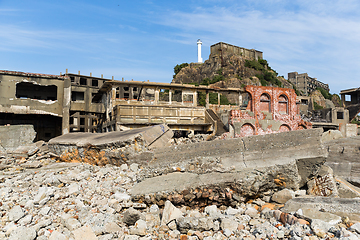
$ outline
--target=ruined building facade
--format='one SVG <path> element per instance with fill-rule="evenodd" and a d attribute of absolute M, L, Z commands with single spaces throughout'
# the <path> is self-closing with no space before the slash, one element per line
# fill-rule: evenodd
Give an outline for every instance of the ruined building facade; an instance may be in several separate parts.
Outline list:
<path fill-rule="evenodd" d="M 165 123 L 174 131 L 209 132 L 220 135 L 230 130 L 237 136 L 263 134 L 282 131 L 310 128 L 310 124 L 303 122 L 297 112 L 296 95 L 292 89 L 250 86 L 243 88 L 218 88 L 207 86 L 198 86 L 183 84 L 130 81 L 118 81 L 90 76 L 68 73 L 61 75 L 52 75 L 4 71 L 0 71 L 0 125 L 33 124 L 37 134 L 36 140 L 48 140 L 53 137 L 71 132 L 102 132 L 117 131 Z M 235 100 L 234 105 L 221 105 L 220 100 L 223 95 L 232 95 Z M 217 104 L 210 104 L 210 94 L 217 96 Z M 205 105 L 199 105 L 199 95 L 205 98 Z"/>
<path fill-rule="evenodd" d="M 263 57 L 263 52 L 253 49 L 248 49 L 241 47 L 222 42 L 220 42 L 215 44 L 210 47 L 210 54 L 216 54 L 220 55 L 225 51 L 229 53 L 230 53 L 241 56 L 251 59 L 256 59 L 254 60 L 262 59 Z"/>
<path fill-rule="evenodd" d="M 289 73 L 288 74 L 288 79 L 297 89 L 298 90 L 302 92 L 303 94 L 308 95 L 319 87 L 325 89 L 326 91 L 330 91 L 329 86 L 328 84 L 325 84 L 319 81 L 315 78 L 309 77 L 307 73 L 298 74 L 298 72 L 291 72 Z"/>

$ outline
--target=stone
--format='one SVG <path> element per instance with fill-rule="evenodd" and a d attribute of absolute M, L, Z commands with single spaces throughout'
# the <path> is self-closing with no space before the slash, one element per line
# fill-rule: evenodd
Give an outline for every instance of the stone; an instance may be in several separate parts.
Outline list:
<path fill-rule="evenodd" d="M 77 229 L 73 231 L 72 231 L 75 240 L 96 240 L 98 239 L 95 234 L 92 230 L 91 227 L 87 226 L 83 226 L 83 227 Z"/>
<path fill-rule="evenodd" d="M 357 187 L 351 184 L 341 177 L 335 176 L 335 180 L 337 184 L 337 188 L 339 196 L 340 196 L 343 198 L 360 198 L 360 188 Z"/>
<path fill-rule="evenodd" d="M 19 220 L 18 223 L 18 224 L 22 225 L 26 225 L 30 223 L 31 223 L 33 216 L 30 214 L 27 215 Z"/>
<path fill-rule="evenodd" d="M 134 235 L 145 236 L 146 234 L 146 230 L 147 226 L 145 221 L 140 219 L 135 223 L 135 225 L 130 227 L 130 234 Z"/>
<path fill-rule="evenodd" d="M 222 215 L 218 209 L 216 205 L 213 205 L 205 207 L 204 212 L 208 214 L 211 217 L 220 217 L 218 216 Z"/>
<path fill-rule="evenodd" d="M 116 192 L 113 196 L 114 198 L 120 202 L 125 201 L 131 200 L 130 199 L 130 195 L 126 194 L 127 193 Z"/>
<path fill-rule="evenodd" d="M 79 189 L 79 185 L 76 183 L 71 183 L 68 188 L 68 193 L 69 195 L 78 193 Z"/>
<path fill-rule="evenodd" d="M 132 163 L 129 167 L 131 171 L 136 172 L 138 171 L 138 167 L 139 165 L 135 163 Z"/>
<path fill-rule="evenodd" d="M 49 211 L 50 213 L 51 208 L 47 206 L 48 207 L 43 207 L 39 212 L 40 215 L 48 215 Z"/>
<path fill-rule="evenodd" d="M 36 168 L 40 168 L 42 165 L 43 164 L 39 161 L 35 161 L 31 162 L 27 162 L 20 165 L 21 167 L 26 168 L 31 168 L 29 169 Z"/>
<path fill-rule="evenodd" d="M 168 200 L 165 203 L 165 204 L 161 221 L 161 225 L 165 225 L 172 221 L 173 220 L 175 220 L 181 217 L 182 215 L 182 211 L 177 208 Z"/>
<path fill-rule="evenodd" d="M 65 235 L 60 232 L 56 230 L 52 232 L 49 238 L 49 240 L 68 240 L 69 238 L 65 236 Z"/>
<path fill-rule="evenodd" d="M 224 218 L 225 219 L 221 219 L 221 223 L 220 226 L 222 230 L 228 229 L 233 232 L 237 230 L 238 228 L 238 222 L 236 220 L 232 219 Z"/>
<path fill-rule="evenodd" d="M 105 228 L 107 233 L 121 232 L 119 231 L 123 230 L 114 222 L 108 222 L 107 224 L 106 222 Z"/>
<path fill-rule="evenodd" d="M 33 229 L 34 228 L 21 226 L 12 231 L 10 235 L 9 240 L 32 240 L 36 238 L 36 231 Z"/>
<path fill-rule="evenodd" d="M 360 222 L 358 222 L 356 223 L 351 226 L 350 226 L 349 230 L 357 232 L 359 235 L 360 233 Z"/>
<path fill-rule="evenodd" d="M 130 226 L 130 225 L 134 225 L 140 218 L 141 213 L 139 211 L 132 208 L 130 208 L 124 212 L 123 215 L 123 222 Z"/>
<path fill-rule="evenodd" d="M 249 217 L 254 217 L 258 215 L 258 210 L 253 207 L 249 206 L 250 207 L 247 207 L 244 213 L 245 214 L 251 216 Z"/>
<path fill-rule="evenodd" d="M 287 202 L 289 200 L 295 197 L 295 193 L 291 190 L 287 189 L 283 189 L 283 190 L 276 192 L 275 192 L 271 198 L 272 201 L 282 204 Z"/>
<path fill-rule="evenodd" d="M 77 219 L 73 218 L 73 216 L 69 214 L 64 214 L 62 215 L 61 216 L 61 221 L 64 226 L 71 231 L 81 227 L 81 224 Z"/>
<path fill-rule="evenodd" d="M 8 220 L 11 221 L 17 222 L 18 220 L 24 216 L 25 216 L 25 214 L 22 208 L 18 205 L 15 206 L 9 211 L 8 216 Z"/>

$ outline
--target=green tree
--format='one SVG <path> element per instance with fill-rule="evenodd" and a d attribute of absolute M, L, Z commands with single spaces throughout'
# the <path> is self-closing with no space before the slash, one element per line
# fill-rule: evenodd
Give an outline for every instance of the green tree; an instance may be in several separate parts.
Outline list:
<path fill-rule="evenodd" d="M 173 78 L 175 78 L 175 76 L 179 73 L 181 69 L 186 67 L 190 64 L 187 63 L 183 63 L 179 65 L 178 64 L 174 67 L 174 71 L 175 75 L 174 73 Z"/>

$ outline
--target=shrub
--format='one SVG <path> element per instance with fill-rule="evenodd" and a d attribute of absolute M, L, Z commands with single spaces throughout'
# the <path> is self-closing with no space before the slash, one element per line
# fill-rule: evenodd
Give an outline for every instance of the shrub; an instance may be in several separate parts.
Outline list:
<path fill-rule="evenodd" d="M 178 64 L 174 67 L 174 71 L 175 75 L 174 73 L 173 78 L 175 78 L 175 76 L 179 73 L 181 69 L 188 66 L 190 64 L 186 63 L 183 63 L 179 65 Z"/>

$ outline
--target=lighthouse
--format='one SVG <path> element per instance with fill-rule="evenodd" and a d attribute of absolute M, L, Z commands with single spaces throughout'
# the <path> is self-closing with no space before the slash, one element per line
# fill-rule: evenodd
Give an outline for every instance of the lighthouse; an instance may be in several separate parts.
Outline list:
<path fill-rule="evenodd" d="M 203 61 L 203 60 L 201 56 L 201 47 L 202 43 L 200 39 L 197 40 L 198 52 L 198 63 L 202 63 Z"/>

